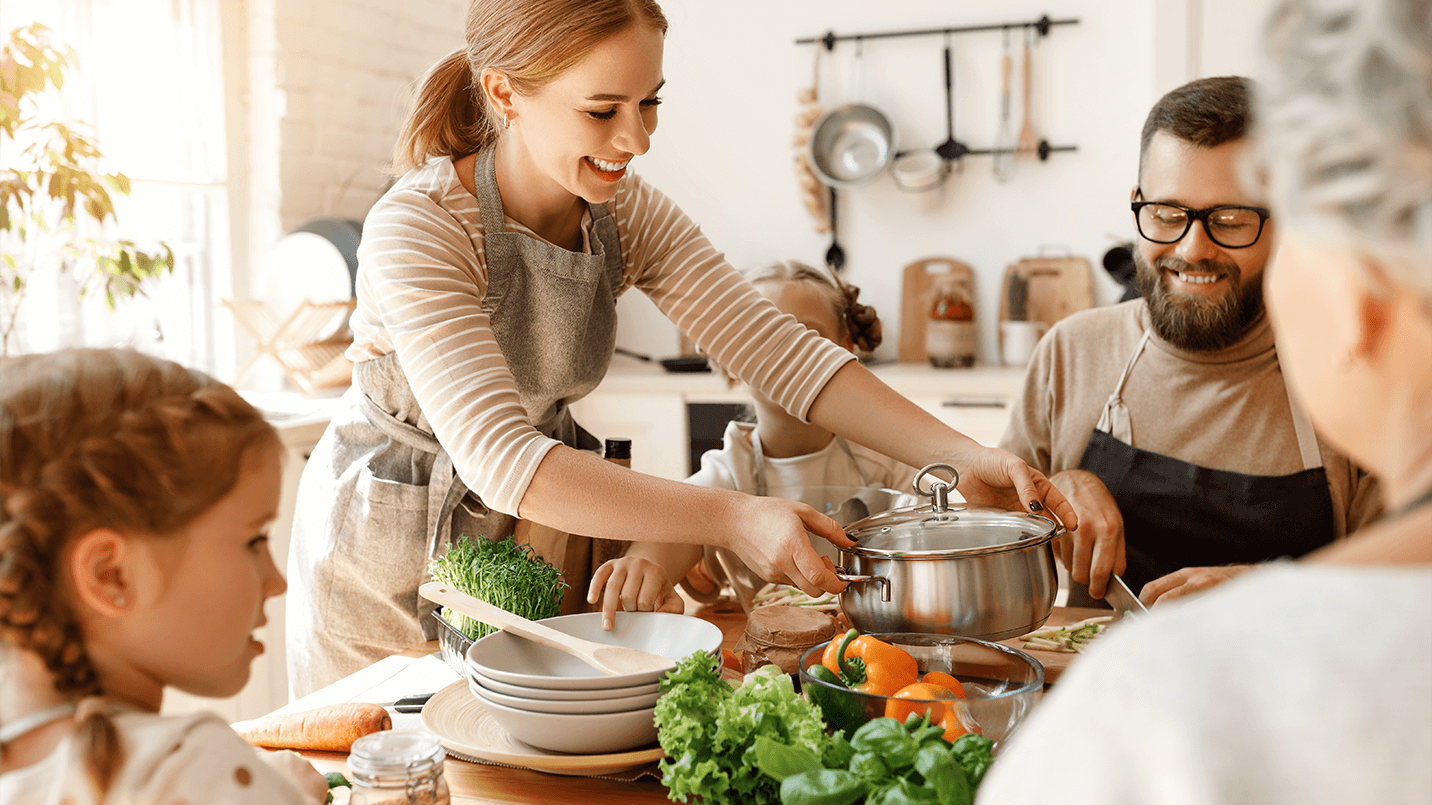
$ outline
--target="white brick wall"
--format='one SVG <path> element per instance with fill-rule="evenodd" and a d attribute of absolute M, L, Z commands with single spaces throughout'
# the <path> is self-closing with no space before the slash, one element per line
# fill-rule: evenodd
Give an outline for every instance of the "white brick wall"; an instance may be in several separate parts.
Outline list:
<path fill-rule="evenodd" d="M 401 3 L 384 0 L 275 0 L 272 19 L 274 91 L 284 97 L 284 113 L 279 125 L 278 186 L 277 212 L 283 233 L 318 215 L 361 220 L 389 182 L 386 166 L 417 80 L 431 63 L 462 44 L 467 0 L 411 0 Z"/>

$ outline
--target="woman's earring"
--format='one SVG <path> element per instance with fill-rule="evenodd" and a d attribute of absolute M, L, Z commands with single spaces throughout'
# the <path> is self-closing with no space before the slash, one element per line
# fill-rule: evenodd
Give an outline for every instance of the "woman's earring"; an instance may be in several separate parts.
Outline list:
<path fill-rule="evenodd" d="M 126 597 L 122 594 L 115 597 L 113 602 L 116 607 L 121 608 L 126 607 L 128 602 Z"/>
<path fill-rule="evenodd" d="M 504 129 L 510 129 L 510 118 L 508 114 L 504 112 Z"/>

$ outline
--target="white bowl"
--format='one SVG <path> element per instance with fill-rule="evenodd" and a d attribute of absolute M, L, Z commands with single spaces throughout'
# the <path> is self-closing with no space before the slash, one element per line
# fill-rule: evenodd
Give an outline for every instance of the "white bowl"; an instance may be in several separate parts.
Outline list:
<path fill-rule="evenodd" d="M 659 682 L 620 688 L 594 689 L 558 689 L 530 687 L 512 684 L 486 676 L 470 666 L 465 666 L 466 674 L 470 682 L 474 682 L 489 690 L 521 698 L 554 701 L 591 701 L 613 696 L 621 697 L 634 696 L 656 693 L 659 688 Z"/>
<path fill-rule="evenodd" d="M 653 707 L 661 694 L 657 692 L 643 695 L 576 700 L 552 700 L 536 699 L 513 696 L 489 690 L 474 680 L 469 679 L 469 690 L 477 698 L 485 703 L 493 703 L 515 709 L 544 713 L 563 714 L 598 714 L 622 712 Z"/>
<path fill-rule="evenodd" d="M 595 714 L 551 714 L 511 708 L 484 699 L 480 702 L 488 712 L 514 739 L 540 749 L 577 754 L 599 754 L 625 751 L 655 743 L 658 731 L 654 718 L 654 707 L 615 713 Z"/>
<path fill-rule="evenodd" d="M 465 657 L 469 671 L 510 684 L 533 688 L 594 691 L 657 683 L 666 669 L 619 675 L 607 675 L 573 655 L 499 630 L 473 643 Z M 544 619 L 542 623 L 554 629 L 596 642 L 639 649 L 666 657 L 674 663 L 697 651 L 718 652 L 723 641 L 720 627 L 698 618 L 661 612 L 618 612 L 613 630 L 605 632 L 601 627 L 601 612 L 590 612 Z"/>

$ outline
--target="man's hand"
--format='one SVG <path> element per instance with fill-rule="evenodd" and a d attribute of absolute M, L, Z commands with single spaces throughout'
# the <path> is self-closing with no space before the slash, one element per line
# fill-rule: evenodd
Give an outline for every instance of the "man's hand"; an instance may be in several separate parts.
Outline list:
<path fill-rule="evenodd" d="M 1210 588 L 1242 574 L 1253 568 L 1255 565 L 1230 565 L 1210 567 L 1186 567 L 1151 581 L 1142 588 L 1139 597 L 1141 602 L 1150 607 L 1157 603 L 1161 603 Z"/>
<path fill-rule="evenodd" d="M 1123 573 L 1126 568 L 1124 529 L 1122 516 L 1111 494 L 1100 479 L 1087 470 L 1065 470 L 1050 477 L 1051 483 L 1060 491 L 1079 514 L 1078 525 L 1056 541 L 1054 548 L 1074 581 L 1088 585 L 1091 597 L 1103 599 L 1110 575 Z"/>

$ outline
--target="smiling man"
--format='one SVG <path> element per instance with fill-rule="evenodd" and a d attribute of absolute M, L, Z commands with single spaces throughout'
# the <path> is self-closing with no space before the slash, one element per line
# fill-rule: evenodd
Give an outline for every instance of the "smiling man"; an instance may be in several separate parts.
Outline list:
<path fill-rule="evenodd" d="M 1263 274 L 1277 225 L 1257 191 L 1246 188 L 1250 87 L 1244 78 L 1224 77 L 1196 80 L 1167 94 L 1154 106 L 1143 127 L 1138 180 L 1129 201 L 1139 236 L 1135 255 L 1141 299 L 1083 312 L 1060 321 L 1039 344 L 1002 446 L 1049 475 L 1080 512 L 1080 526 L 1056 547 L 1075 582 L 1071 605 L 1102 598 L 1111 573 L 1120 573 L 1147 604 L 1210 587 L 1261 561 L 1305 554 L 1374 518 L 1380 509 L 1374 480 L 1318 438 L 1285 385 L 1263 301 Z"/>

